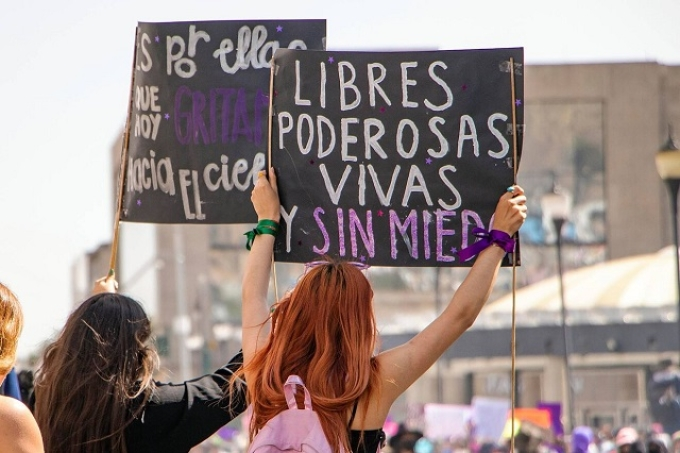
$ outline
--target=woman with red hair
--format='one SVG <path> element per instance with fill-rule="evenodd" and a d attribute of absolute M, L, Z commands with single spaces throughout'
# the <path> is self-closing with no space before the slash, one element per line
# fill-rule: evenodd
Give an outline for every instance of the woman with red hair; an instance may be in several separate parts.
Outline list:
<path fill-rule="evenodd" d="M 248 399 L 253 411 L 250 427 L 251 438 L 273 417 L 287 408 L 282 387 L 288 376 L 294 374 L 301 377 L 312 397 L 312 403 L 333 451 L 376 452 L 384 441 L 383 425 L 393 402 L 430 367 L 461 334 L 472 325 L 489 296 L 506 249 L 496 241 L 480 252 L 469 273 L 439 317 L 405 344 L 376 354 L 377 329 L 372 305 L 373 293 L 370 283 L 360 269 L 352 263 L 331 260 L 311 263 L 293 290 L 269 308 L 267 298 L 274 239 L 280 217 L 280 208 L 275 172 L 270 168 L 268 180 L 261 171 L 252 193 L 252 201 L 258 217 L 258 234 L 254 236 L 244 272 L 242 291 L 242 342 L 244 366 L 240 372 L 248 384 Z M 508 239 L 516 233 L 526 218 L 526 198 L 520 186 L 514 186 L 501 196 L 495 211 L 493 229 Z"/>

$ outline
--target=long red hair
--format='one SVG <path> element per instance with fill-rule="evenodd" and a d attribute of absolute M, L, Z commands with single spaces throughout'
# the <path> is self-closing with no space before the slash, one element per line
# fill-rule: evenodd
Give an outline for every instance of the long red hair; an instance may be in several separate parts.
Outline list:
<path fill-rule="evenodd" d="M 251 362 L 240 371 L 241 375 L 248 374 L 248 398 L 253 410 L 250 427 L 250 439 L 273 417 L 287 408 L 282 386 L 290 374 L 300 375 L 310 392 L 314 409 L 318 414 L 325 433 L 336 453 L 344 449 L 350 452 L 347 418 L 355 402 L 363 396 L 367 396 L 378 388 L 378 364 L 373 358 L 377 337 L 377 329 L 372 305 L 373 293 L 370 283 L 360 270 L 350 263 L 341 261 L 327 261 L 309 269 L 290 293 L 274 305 L 271 317 L 272 327 L 267 343 L 258 351 Z"/>

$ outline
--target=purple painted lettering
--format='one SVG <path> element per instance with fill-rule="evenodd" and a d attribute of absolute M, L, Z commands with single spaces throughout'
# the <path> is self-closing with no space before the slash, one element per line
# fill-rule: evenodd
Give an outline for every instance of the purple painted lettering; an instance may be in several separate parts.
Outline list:
<path fill-rule="evenodd" d="M 391 255 L 392 259 L 397 259 L 397 230 L 406 244 L 409 251 L 410 256 L 416 259 L 418 258 L 418 250 L 417 211 L 411 209 L 403 224 L 394 210 L 390 210 L 390 227 Z M 407 233 L 410 228 L 410 238 Z"/>
<path fill-rule="evenodd" d="M 194 91 L 192 94 L 192 112 L 193 136 L 194 144 L 199 144 L 199 132 L 204 144 L 210 143 L 210 139 L 203 117 L 203 112 L 206 106 L 206 99 L 204 94 L 199 91 Z"/>
<path fill-rule="evenodd" d="M 435 213 L 436 217 L 437 244 L 436 249 L 437 256 L 436 258 L 438 262 L 451 262 L 455 260 L 454 256 L 443 254 L 443 236 L 451 236 L 455 234 L 455 230 L 444 228 L 444 220 L 448 217 L 456 216 L 456 211 L 446 211 L 438 209 Z"/>
<path fill-rule="evenodd" d="M 329 235 L 322 220 L 320 219 L 321 214 L 325 214 L 325 211 L 321 207 L 317 207 L 314 211 L 313 215 L 319 229 L 321 231 L 324 238 L 324 246 L 320 249 L 313 245 L 313 251 L 318 254 L 326 254 L 330 247 L 330 242 Z"/>
<path fill-rule="evenodd" d="M 471 231 L 476 227 L 485 229 L 484 224 L 480 216 L 475 211 L 464 209 L 461 214 L 462 226 L 461 225 L 462 233 L 462 237 L 461 248 L 465 248 L 470 245 L 469 240 Z M 473 243 L 475 240 L 473 235 L 473 237 Z"/>
<path fill-rule="evenodd" d="M 372 259 L 375 255 L 375 243 L 372 224 L 372 213 L 370 210 L 366 212 L 366 228 L 363 227 L 359 218 L 354 209 L 349 209 L 349 224 L 350 238 L 352 250 L 352 256 L 357 259 L 358 255 L 357 230 L 358 230 L 362 240 L 364 248 L 365 248 Z"/>
<path fill-rule="evenodd" d="M 175 104 L 174 109 L 175 113 L 174 118 L 174 127 L 177 140 L 184 145 L 188 144 L 193 133 L 193 129 L 191 119 L 191 114 L 186 112 L 182 108 L 183 97 L 187 96 L 191 99 L 191 90 L 185 86 L 180 86 L 175 95 Z"/>
<path fill-rule="evenodd" d="M 344 234 L 344 214 L 341 208 L 337 208 L 338 228 L 339 255 L 343 258 L 346 254 L 346 250 Z"/>
<path fill-rule="evenodd" d="M 423 237 L 424 259 L 430 259 L 431 253 L 431 249 L 429 239 L 429 234 L 430 226 L 432 223 L 432 216 L 429 211 L 423 210 Z"/>
<path fill-rule="evenodd" d="M 186 145 L 192 142 L 196 144 L 207 144 L 236 142 L 239 138 L 243 138 L 258 145 L 262 143 L 264 134 L 262 125 L 262 121 L 267 113 L 268 98 L 261 90 L 257 90 L 249 103 L 249 96 L 245 89 L 225 88 L 221 87 L 211 89 L 205 94 L 201 91 L 192 91 L 188 86 L 180 86 L 175 93 L 174 118 L 175 136 L 181 144 Z"/>

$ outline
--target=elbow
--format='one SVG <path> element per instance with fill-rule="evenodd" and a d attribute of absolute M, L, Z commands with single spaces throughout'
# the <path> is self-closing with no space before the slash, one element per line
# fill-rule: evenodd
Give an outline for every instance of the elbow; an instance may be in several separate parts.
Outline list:
<path fill-rule="evenodd" d="M 466 330 L 473 326 L 481 310 L 479 309 L 469 309 L 460 313 L 459 320 L 460 323 L 463 327 Z"/>
<path fill-rule="evenodd" d="M 476 319 L 476 316 L 465 316 L 460 321 L 464 331 L 466 331 L 473 326 L 474 323 Z"/>

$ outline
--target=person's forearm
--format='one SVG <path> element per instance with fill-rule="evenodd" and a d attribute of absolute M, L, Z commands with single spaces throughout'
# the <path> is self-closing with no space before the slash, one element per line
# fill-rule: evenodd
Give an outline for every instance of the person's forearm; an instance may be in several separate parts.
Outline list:
<path fill-rule="evenodd" d="M 506 254 L 499 246 L 492 245 L 480 253 L 477 258 L 468 275 L 457 290 L 452 299 L 452 305 L 456 305 L 459 298 L 469 307 L 470 315 L 475 319 L 492 292 L 501 262 Z"/>
<path fill-rule="evenodd" d="M 436 332 L 434 343 L 430 346 L 437 355 L 442 353 L 466 330 L 473 324 L 491 293 L 503 257 L 506 253 L 498 247 L 492 246 L 481 252 L 467 276 L 453 295 L 449 303 L 438 318 L 433 321 L 432 326 Z"/>
<path fill-rule="evenodd" d="M 266 338 L 269 332 L 269 326 L 266 322 L 269 316 L 269 308 L 267 300 L 274 241 L 275 237 L 266 233 L 256 236 L 246 261 L 242 287 L 242 317 L 243 339 L 243 349 L 246 360 L 250 359 L 252 353 L 263 343 L 259 340 Z"/>
<path fill-rule="evenodd" d="M 269 334 L 270 328 L 267 298 L 275 235 L 279 231 L 278 223 L 280 219 L 280 204 L 277 191 L 276 176 L 274 169 L 270 167 L 268 171 L 259 171 L 251 197 L 255 211 L 258 217 L 258 225 L 249 236 L 250 252 L 246 262 L 242 287 L 242 345 L 245 365 L 249 362 L 259 347 L 263 345 Z M 254 235 L 250 245 L 250 237 Z"/>

